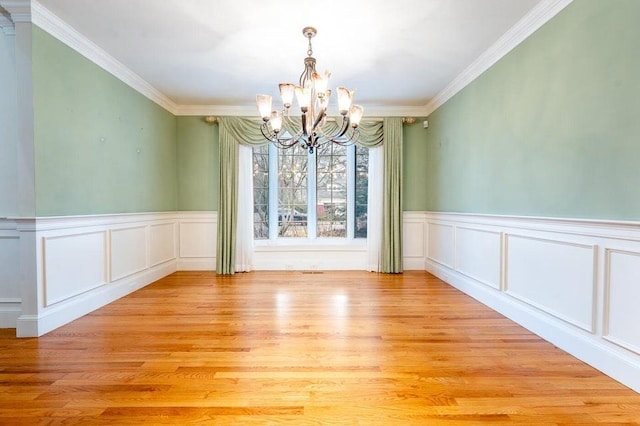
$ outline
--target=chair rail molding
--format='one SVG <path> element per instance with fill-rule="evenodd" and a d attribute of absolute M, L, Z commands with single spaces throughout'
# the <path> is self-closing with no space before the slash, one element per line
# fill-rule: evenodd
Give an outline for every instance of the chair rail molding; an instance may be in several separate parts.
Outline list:
<path fill-rule="evenodd" d="M 640 274 L 640 222 L 465 214 L 453 213 L 425 212 L 427 241 L 425 269 L 462 291 L 518 323 L 543 338 L 640 393 L 640 314 L 636 301 L 640 299 L 640 286 L 637 279 Z"/>

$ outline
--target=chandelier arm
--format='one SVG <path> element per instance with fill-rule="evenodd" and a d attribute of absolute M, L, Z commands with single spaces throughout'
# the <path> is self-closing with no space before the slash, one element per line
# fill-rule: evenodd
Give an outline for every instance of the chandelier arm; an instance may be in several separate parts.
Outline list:
<path fill-rule="evenodd" d="M 328 142 L 334 143 L 341 146 L 350 146 L 356 143 L 360 137 L 360 130 L 356 127 L 352 129 L 351 134 L 348 134 L 340 136 L 336 136 L 328 140 Z"/>
<path fill-rule="evenodd" d="M 326 106 L 325 108 L 321 108 L 321 109 L 317 117 L 316 118 L 311 130 L 313 132 L 315 132 L 319 125 L 326 115 Z M 320 130 L 321 128 L 323 126 L 320 126 Z"/>
<path fill-rule="evenodd" d="M 277 139 L 273 141 L 278 147 L 283 149 L 287 149 L 292 147 L 298 143 L 298 140 L 293 138 L 285 138 L 281 139 Z"/>
<path fill-rule="evenodd" d="M 322 131 L 322 127 L 318 128 L 318 133 L 322 135 L 325 139 L 334 140 L 341 137 L 345 135 L 349 128 L 349 126 L 350 120 L 345 115 L 343 118 L 343 123 L 342 121 L 341 126 L 337 132 L 333 134 L 329 135 Z"/>
<path fill-rule="evenodd" d="M 339 138 L 345 135 L 345 134 L 349 128 L 350 121 L 349 117 L 345 115 L 343 118 L 342 127 L 337 137 Z"/>
<path fill-rule="evenodd" d="M 307 122 L 306 118 L 308 113 L 303 111 L 301 119 L 302 127 L 302 133 L 305 137 L 306 136 L 308 135 Z"/>
<path fill-rule="evenodd" d="M 272 142 L 278 141 L 277 140 L 277 136 L 272 131 L 268 131 L 268 122 L 264 122 L 260 125 L 260 129 L 262 134 L 264 138 Z M 266 134 L 265 130 L 267 130 Z"/>

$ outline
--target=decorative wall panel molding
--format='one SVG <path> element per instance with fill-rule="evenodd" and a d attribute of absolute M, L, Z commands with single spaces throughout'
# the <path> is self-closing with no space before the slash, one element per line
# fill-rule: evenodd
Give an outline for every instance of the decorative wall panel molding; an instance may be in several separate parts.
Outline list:
<path fill-rule="evenodd" d="M 442 213 L 425 213 L 428 232 L 428 249 L 425 269 L 554 344 L 639 392 L 640 390 L 640 323 L 638 304 L 640 297 L 640 222 L 605 221 Z"/>
<path fill-rule="evenodd" d="M 633 352 L 640 355 L 640 252 L 634 251 L 614 250 L 606 250 L 606 261 L 604 323 L 604 338 Z"/>
<path fill-rule="evenodd" d="M 49 306 L 90 290 L 107 283 L 107 244 L 105 231 L 96 231 L 83 233 L 43 237 L 43 280 L 44 306 Z"/>
<path fill-rule="evenodd" d="M 499 290 L 502 285 L 501 279 L 502 259 L 503 250 L 502 245 L 503 233 L 500 232 L 463 226 L 456 227 L 455 240 L 455 249 L 456 269 L 460 272 L 479 282 Z"/>
<path fill-rule="evenodd" d="M 215 266 L 215 236 L 200 229 L 191 229 L 198 238 L 179 238 L 180 225 L 186 223 L 204 223 L 206 229 L 215 229 L 216 215 L 210 212 L 200 213 L 162 212 L 156 213 L 122 214 L 42 218 L 22 218 L 14 221 L 0 220 L 0 263 L 10 265 L 2 274 L 8 281 L 14 281 L 18 291 L 12 286 L 8 288 L 0 287 L 0 321 L 4 326 L 17 328 L 18 337 L 39 336 L 111 302 L 177 270 L 179 264 L 184 270 L 195 265 L 195 269 L 204 269 L 202 259 L 206 262 L 205 267 Z M 200 250 L 204 246 L 212 246 L 214 250 L 205 253 Z M 179 243 L 185 254 L 178 258 Z M 22 263 L 27 273 L 21 274 Z"/>
<path fill-rule="evenodd" d="M 140 226 L 112 229 L 109 234 L 110 235 L 111 279 L 115 281 L 144 270 L 148 267 L 147 252 L 147 247 L 149 243 L 147 236 L 147 226 L 142 225 Z"/>
<path fill-rule="evenodd" d="M 424 260 L 426 256 L 426 243 L 427 229 L 426 216 L 420 212 L 404 212 L 403 217 L 403 270 L 423 270 Z"/>
<path fill-rule="evenodd" d="M 593 245 L 576 244 L 568 241 L 552 240 L 512 234 L 507 234 L 506 244 L 508 252 L 507 258 L 505 291 L 517 298 L 561 319 L 569 322 L 590 332 L 594 332 L 595 289 L 596 271 L 595 271 L 597 247 Z"/>

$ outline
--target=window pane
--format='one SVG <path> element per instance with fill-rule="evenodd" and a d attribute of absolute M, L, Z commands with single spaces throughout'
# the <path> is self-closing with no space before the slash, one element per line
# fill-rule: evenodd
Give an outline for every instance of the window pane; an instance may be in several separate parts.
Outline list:
<path fill-rule="evenodd" d="M 269 239 L 269 208 L 269 176 L 268 145 L 259 147 L 253 147 L 253 185 L 254 207 L 254 239 Z"/>
<path fill-rule="evenodd" d="M 355 172 L 355 225 L 354 234 L 355 238 L 367 238 L 367 222 L 368 200 L 368 175 L 369 153 L 368 148 L 356 146 L 356 154 L 355 159 L 356 163 Z"/>
<path fill-rule="evenodd" d="M 330 143 L 320 147 L 317 151 L 316 167 L 317 171 L 317 237 L 346 237 L 347 211 L 347 161 L 346 147 Z"/>
<path fill-rule="evenodd" d="M 278 195 L 279 199 L 278 206 L 278 225 L 279 227 L 278 236 L 283 237 L 307 237 L 307 174 L 308 154 L 306 150 L 298 145 L 294 147 L 289 149 L 279 151 L 278 158 Z"/>

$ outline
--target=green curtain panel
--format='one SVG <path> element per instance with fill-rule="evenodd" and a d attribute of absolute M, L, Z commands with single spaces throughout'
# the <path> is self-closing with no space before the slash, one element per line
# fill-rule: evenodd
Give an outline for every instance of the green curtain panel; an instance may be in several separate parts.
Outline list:
<path fill-rule="evenodd" d="M 403 151 L 402 118 L 385 118 L 384 123 L 384 140 L 383 144 L 384 156 L 383 209 L 383 232 L 382 237 L 381 272 L 388 273 L 403 273 L 402 235 L 403 181 Z"/>
<path fill-rule="evenodd" d="M 219 178 L 220 185 L 219 190 L 216 253 L 216 273 L 221 274 L 235 274 L 235 267 L 236 234 L 238 195 L 238 143 L 255 146 L 263 145 L 266 143 L 259 129 L 259 121 L 252 119 L 236 117 L 222 117 L 218 120 L 220 125 L 219 138 Z"/>
<path fill-rule="evenodd" d="M 219 181 L 219 185 L 216 266 L 217 274 L 235 274 L 235 261 L 238 194 L 238 143 L 254 146 L 259 146 L 267 143 L 260 131 L 260 120 L 236 117 L 222 117 L 218 120 L 220 124 L 219 139 Z M 402 119 L 394 118 L 379 122 L 369 121 L 361 123 L 359 128 L 361 135 L 358 144 L 367 147 L 374 147 L 383 143 L 391 147 L 385 151 L 384 215 L 395 218 L 390 221 L 385 221 L 383 236 L 382 265 L 382 272 L 402 273 L 402 198 Z M 328 132 L 338 128 L 338 122 L 327 122 Z M 387 161 L 395 164 L 386 165 Z M 399 165 L 394 163 L 399 161 Z"/>
<path fill-rule="evenodd" d="M 219 172 L 219 182 L 220 186 L 219 190 L 218 211 L 216 265 L 216 272 L 219 274 L 234 274 L 234 260 L 236 231 L 237 205 L 237 189 L 238 184 L 237 180 L 238 170 L 238 144 L 229 132 L 223 131 L 222 122 L 219 134 L 219 143 L 220 157 Z"/>

